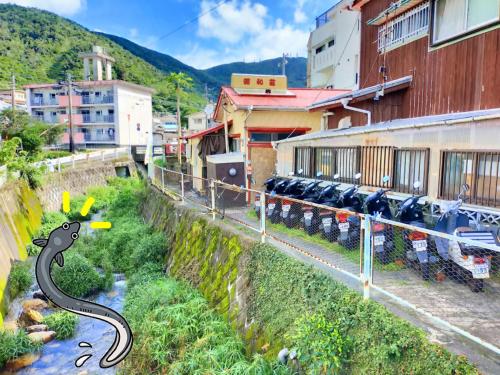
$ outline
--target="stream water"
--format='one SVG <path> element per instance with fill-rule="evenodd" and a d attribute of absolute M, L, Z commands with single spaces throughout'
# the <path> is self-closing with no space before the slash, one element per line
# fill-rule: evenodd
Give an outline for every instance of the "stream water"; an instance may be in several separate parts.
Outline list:
<path fill-rule="evenodd" d="M 115 329 L 109 324 L 97 319 L 80 316 L 75 335 L 71 338 L 63 341 L 54 340 L 44 345 L 39 353 L 40 357 L 37 361 L 17 372 L 16 374 L 27 375 L 71 375 L 116 374 L 116 368 L 103 369 L 99 367 L 99 362 L 104 355 L 111 346 L 115 337 Z M 126 282 L 123 275 L 115 274 L 115 281 L 111 290 L 97 294 L 92 301 L 110 308 L 121 313 L 123 308 L 126 290 Z M 32 298 L 33 292 L 39 289 L 36 280 L 31 288 L 24 295 L 17 298 L 9 305 L 8 320 L 16 320 L 22 311 L 22 301 Z M 80 368 L 75 367 L 75 361 L 86 353 L 93 356 Z M 82 224 L 81 234 L 92 234 L 93 231 L 87 222 Z M 100 221 L 102 217 L 102 212 L 92 215 L 92 221 Z M 80 342 L 86 342 L 92 345 L 91 349 L 79 347 Z M 41 311 L 45 315 L 52 312 L 51 310 Z"/>

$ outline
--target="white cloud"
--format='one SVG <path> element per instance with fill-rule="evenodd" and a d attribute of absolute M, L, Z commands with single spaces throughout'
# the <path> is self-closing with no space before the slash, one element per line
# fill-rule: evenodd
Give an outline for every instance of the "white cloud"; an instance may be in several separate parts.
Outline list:
<path fill-rule="evenodd" d="M 302 9 L 297 8 L 294 13 L 294 19 L 296 23 L 304 23 L 306 20 L 307 22 L 307 17 L 305 13 Z"/>
<path fill-rule="evenodd" d="M 156 49 L 159 39 L 157 36 L 153 35 L 142 35 L 139 30 L 139 29 L 135 27 L 128 29 L 129 39 L 138 44 L 147 48 L 152 49 Z"/>
<path fill-rule="evenodd" d="M 129 30 L 129 34 L 131 38 L 136 38 L 138 36 L 138 32 L 137 28 L 132 28 Z"/>
<path fill-rule="evenodd" d="M 0 3 L 9 3 L 27 7 L 33 7 L 50 11 L 56 13 L 60 15 L 68 16 L 73 15 L 77 13 L 83 9 L 86 5 L 86 0 L 0 0 Z"/>
<path fill-rule="evenodd" d="M 272 20 L 268 13 L 268 9 L 260 3 L 253 3 L 247 0 L 240 2 L 236 0 L 220 7 L 216 10 L 200 18 L 198 26 L 198 32 L 201 37 L 216 39 L 220 42 L 217 47 L 212 48 L 197 44 L 184 47 L 188 52 L 176 55 L 177 58 L 192 66 L 203 69 L 216 65 L 237 61 L 253 62 L 278 57 L 285 53 L 296 55 L 305 56 L 307 51 L 308 30 L 284 22 L 280 19 Z M 204 0 L 202 3 L 201 14 L 212 8 L 215 4 Z"/>

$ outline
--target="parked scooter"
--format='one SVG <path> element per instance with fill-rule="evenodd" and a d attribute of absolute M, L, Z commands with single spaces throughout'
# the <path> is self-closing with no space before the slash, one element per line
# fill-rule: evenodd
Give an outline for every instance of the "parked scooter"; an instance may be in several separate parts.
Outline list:
<path fill-rule="evenodd" d="M 353 249 L 359 244 L 360 238 L 360 219 L 357 215 L 342 211 L 337 213 L 335 217 L 335 228 L 332 229 L 339 232 L 337 233 L 338 243 L 348 249 Z M 339 208 L 357 213 L 362 213 L 362 202 L 358 194 L 360 185 L 355 184 L 342 192 L 339 197 L 338 204 Z M 358 181 L 361 179 L 361 173 L 355 174 L 355 180 Z"/>
<path fill-rule="evenodd" d="M 374 253 L 376 258 L 383 264 L 387 264 L 391 262 L 391 255 L 394 249 L 394 241 L 393 228 L 389 225 L 379 222 L 375 220 L 371 226 L 371 230 L 373 239 Z M 386 194 L 391 190 L 382 188 L 371 194 L 365 199 L 364 207 L 367 213 L 375 217 L 379 217 L 390 220 L 392 219 L 392 215 Z M 382 180 L 383 184 L 387 184 L 390 180 L 390 176 L 384 176 Z"/>
<path fill-rule="evenodd" d="M 290 200 L 284 199 L 283 202 L 282 214 L 283 222 L 288 228 L 292 228 L 296 226 L 300 223 L 300 219 L 303 213 L 301 204 L 297 202 L 293 202 Z M 295 189 L 295 191 L 289 191 L 285 192 L 285 196 L 299 200 L 308 200 L 311 196 L 316 196 L 319 185 L 322 181 L 316 180 L 303 185 L 302 184 L 302 189 Z M 318 178 L 322 176 L 319 172 L 317 175 Z"/>
<path fill-rule="evenodd" d="M 435 270 L 436 272 L 440 269 L 441 257 L 436 253 L 434 244 L 427 234 L 419 231 L 412 231 L 406 229 L 402 231 L 405 248 L 405 261 L 407 265 L 413 267 L 419 271 L 424 280 L 430 280 L 431 271 Z M 414 192 L 413 196 L 408 198 L 401 203 L 398 209 L 396 216 L 402 223 L 425 229 L 424 217 L 422 207 L 417 202 L 426 195 L 416 195 L 421 185 L 420 181 L 417 181 L 413 184 Z"/>
<path fill-rule="evenodd" d="M 483 291 L 484 285 L 484 280 L 490 277 L 489 273 L 492 257 L 500 255 L 498 252 L 435 236 L 435 241 L 439 254 L 446 260 L 450 260 L 451 272 L 458 281 L 465 281 L 473 292 L 479 292 Z M 455 236 L 499 246 L 499 242 L 496 234 L 490 231 L 484 230 L 472 230 L 469 226 L 469 219 L 467 215 L 459 212 L 465 194 L 469 189 L 468 185 L 464 184 L 456 201 L 446 202 L 441 202 L 441 215 L 436 225 L 435 230 L 441 232 L 451 234 Z"/>
<path fill-rule="evenodd" d="M 303 180 L 304 179 L 295 178 L 291 180 L 284 180 L 277 183 L 271 193 L 268 199 L 267 203 L 267 216 L 273 224 L 279 223 L 281 219 L 282 199 L 274 197 L 277 195 L 284 195 L 288 187 L 291 186 L 295 189 L 299 189 L 299 187 Z M 289 175 L 294 176 L 293 172 L 290 172 Z M 301 169 L 298 173 L 302 173 Z"/>
<path fill-rule="evenodd" d="M 284 178 L 280 177 L 275 174 L 273 177 L 271 177 L 264 182 L 263 186 L 265 186 L 265 193 L 270 194 L 274 189 L 277 183 L 284 180 Z M 258 218 L 260 219 L 260 208 L 261 203 L 260 202 L 261 198 L 260 194 L 256 194 L 255 199 L 255 204 L 254 208 Z"/>

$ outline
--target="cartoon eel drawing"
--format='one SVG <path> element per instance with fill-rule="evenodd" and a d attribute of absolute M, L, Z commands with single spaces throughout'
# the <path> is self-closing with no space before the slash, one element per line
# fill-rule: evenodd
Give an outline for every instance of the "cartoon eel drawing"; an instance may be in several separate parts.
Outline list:
<path fill-rule="evenodd" d="M 114 366 L 123 360 L 128 354 L 132 348 L 133 340 L 131 329 L 125 319 L 119 314 L 113 310 L 101 305 L 78 299 L 69 296 L 59 289 L 55 284 L 51 276 L 51 266 L 54 259 L 61 268 L 64 264 L 63 252 L 69 249 L 77 238 L 81 225 L 77 222 L 72 223 L 66 223 L 52 231 L 48 239 L 37 239 L 33 241 L 34 244 L 43 248 L 37 259 L 36 266 L 36 276 L 39 286 L 48 299 L 61 308 L 70 312 L 80 315 L 102 320 L 112 325 L 116 331 L 115 339 L 112 345 L 100 361 L 100 368 L 106 368 Z"/>

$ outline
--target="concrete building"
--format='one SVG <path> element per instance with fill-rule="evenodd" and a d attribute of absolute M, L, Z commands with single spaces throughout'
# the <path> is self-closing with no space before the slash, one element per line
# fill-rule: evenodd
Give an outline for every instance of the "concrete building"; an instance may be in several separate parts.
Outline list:
<path fill-rule="evenodd" d="M 308 87 L 316 88 L 355 89 L 359 88 L 359 67 L 361 30 L 360 25 L 360 12 L 350 9 L 351 0 L 342 0 L 321 15 L 316 18 L 316 29 L 311 32 L 308 43 Z"/>
<path fill-rule="evenodd" d="M 124 81 L 112 79 L 112 58 L 106 55 L 101 47 L 94 47 L 93 52 L 79 55 L 84 61 L 84 74 L 85 80 L 75 82 L 71 93 L 73 134 L 74 142 L 85 147 L 124 146 L 147 145 L 148 133 L 152 131 L 152 99 L 153 89 Z M 25 86 L 28 112 L 34 117 L 39 120 L 56 125 L 69 123 L 69 99 L 67 87 L 52 83 L 46 84 L 33 84 Z M 69 135 L 67 131 L 61 143 L 67 144 L 69 140 Z M 89 62 L 92 61 L 93 70 Z"/>
<path fill-rule="evenodd" d="M 500 152 L 498 132 L 500 121 L 499 75 L 490 62 L 500 60 L 500 50 L 494 47 L 500 37 L 500 10 L 497 2 L 475 2 L 473 15 L 469 9 L 464 13 L 463 2 L 443 0 L 437 2 L 425 1 L 355 0 L 352 7 L 361 11 L 362 23 L 360 78 L 362 83 L 358 90 L 317 101 L 309 107 L 310 111 L 328 114 L 328 130 L 283 141 L 277 143 L 279 174 L 306 167 L 309 177 L 322 170 L 326 180 L 339 172 L 344 182 L 351 182 L 354 174 L 360 171 L 363 176 L 361 182 L 365 189 L 372 190 L 382 186 L 381 176 L 389 175 L 393 196 L 401 198 L 412 192 L 412 186 L 415 181 L 422 181 L 421 191 L 436 208 L 441 200 L 452 200 L 456 198 L 462 184 L 467 183 L 470 187 L 464 209 L 468 208 L 481 221 L 500 226 Z"/>
<path fill-rule="evenodd" d="M 214 113 L 214 119 L 219 125 L 188 136 L 188 153 L 191 157 L 190 162 L 193 175 L 200 177 L 206 177 L 206 155 L 234 152 L 241 152 L 244 157 L 247 175 L 247 186 L 260 189 L 264 180 L 275 171 L 276 153 L 272 146 L 273 142 L 298 136 L 320 130 L 325 123 L 323 114 L 318 112 L 309 112 L 307 108 L 315 101 L 337 94 L 345 93 L 345 90 L 316 89 L 289 89 L 286 76 L 273 76 L 232 74 L 231 87 L 222 87 Z M 226 148 L 225 127 L 227 127 L 229 149 Z"/>
<path fill-rule="evenodd" d="M 214 106 L 213 104 L 208 104 L 203 111 L 192 114 L 188 116 L 188 134 L 190 134 L 208 129 L 214 126 L 215 122 L 213 118 Z"/>

